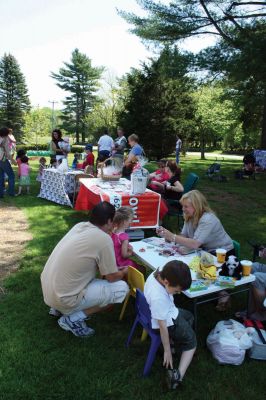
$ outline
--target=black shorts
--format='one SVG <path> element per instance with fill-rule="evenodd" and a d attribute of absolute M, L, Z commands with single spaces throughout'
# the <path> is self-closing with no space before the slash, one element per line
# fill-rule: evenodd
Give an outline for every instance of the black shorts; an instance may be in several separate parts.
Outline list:
<path fill-rule="evenodd" d="M 177 318 L 174 321 L 173 319 L 174 325 L 168 327 L 169 337 L 173 340 L 175 345 L 182 351 L 186 351 L 194 349 L 197 345 L 196 335 L 192 327 L 194 319 L 192 313 L 186 310 L 179 308 L 179 313 Z"/>

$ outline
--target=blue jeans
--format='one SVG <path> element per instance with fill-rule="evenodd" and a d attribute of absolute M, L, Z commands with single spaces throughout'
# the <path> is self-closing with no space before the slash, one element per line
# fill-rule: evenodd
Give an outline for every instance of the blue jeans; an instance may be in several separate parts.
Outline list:
<path fill-rule="evenodd" d="M 4 193 L 4 188 L 5 174 L 7 174 L 8 178 L 8 193 L 10 196 L 14 196 L 15 194 L 15 175 L 11 165 L 9 161 L 7 160 L 3 161 L 0 161 L 0 198 L 3 197 Z"/>
<path fill-rule="evenodd" d="M 179 155 L 180 151 L 178 150 L 176 150 L 176 163 L 178 166 L 179 162 Z"/>

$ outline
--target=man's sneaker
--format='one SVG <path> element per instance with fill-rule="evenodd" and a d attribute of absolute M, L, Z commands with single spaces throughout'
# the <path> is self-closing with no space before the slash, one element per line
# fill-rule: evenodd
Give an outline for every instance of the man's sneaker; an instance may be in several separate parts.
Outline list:
<path fill-rule="evenodd" d="M 71 321 L 70 316 L 61 316 L 58 321 L 59 326 L 63 329 L 67 331 L 71 331 L 75 336 L 80 337 L 88 337 L 94 335 L 95 331 L 87 326 L 84 320 L 81 320 L 74 322 Z"/>
<path fill-rule="evenodd" d="M 182 382 L 180 373 L 178 369 L 168 369 L 166 372 L 166 384 L 168 389 L 170 390 L 174 390 L 178 388 Z"/>
<path fill-rule="evenodd" d="M 56 309 L 51 307 L 49 311 L 49 315 L 56 316 L 54 317 L 58 317 L 62 316 L 62 313 Z"/>

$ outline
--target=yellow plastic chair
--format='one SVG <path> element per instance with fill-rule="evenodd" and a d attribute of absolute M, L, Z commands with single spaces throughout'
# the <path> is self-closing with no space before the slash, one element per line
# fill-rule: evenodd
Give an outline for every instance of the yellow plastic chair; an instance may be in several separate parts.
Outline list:
<path fill-rule="evenodd" d="M 130 266 L 128 268 L 128 284 L 130 289 L 124 301 L 122 309 L 118 320 L 122 320 L 128 301 L 130 296 L 136 298 L 136 290 L 137 288 L 141 290 L 143 293 L 144 289 L 144 284 L 145 282 L 144 277 L 142 273 L 136 269 Z M 147 337 L 147 333 L 143 328 L 142 338 L 141 336 L 141 341 L 144 341 Z"/>

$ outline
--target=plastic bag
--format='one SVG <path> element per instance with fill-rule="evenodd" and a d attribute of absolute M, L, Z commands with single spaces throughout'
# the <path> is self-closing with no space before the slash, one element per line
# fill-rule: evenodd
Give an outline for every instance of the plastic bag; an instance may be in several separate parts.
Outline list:
<path fill-rule="evenodd" d="M 212 353 L 213 357 L 221 364 L 227 364 L 240 365 L 244 360 L 246 350 L 252 347 L 252 340 L 250 336 L 251 332 L 250 328 L 246 329 L 243 325 L 238 322 L 231 319 L 227 321 L 220 321 L 216 324 L 215 328 L 211 331 L 207 338 L 207 346 Z"/>

